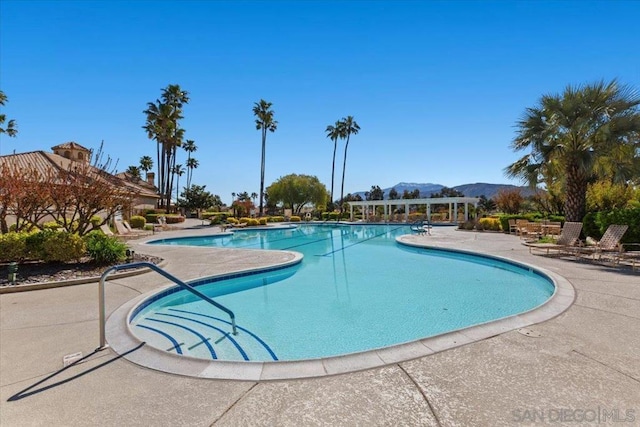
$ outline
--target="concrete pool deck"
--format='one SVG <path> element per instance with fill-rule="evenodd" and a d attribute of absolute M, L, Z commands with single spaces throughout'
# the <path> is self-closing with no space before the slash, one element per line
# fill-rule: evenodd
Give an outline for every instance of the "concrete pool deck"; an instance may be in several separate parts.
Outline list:
<path fill-rule="evenodd" d="M 110 349 L 93 353 L 98 344 L 98 292 L 96 283 L 60 288 L 0 295 L 0 426 L 51 425 L 350 425 L 470 425 L 479 426 L 559 424 L 596 424 L 598 420 L 633 426 L 640 423 L 640 271 L 624 267 L 613 267 L 563 258 L 532 255 L 517 237 L 503 234 L 462 232 L 449 227 L 435 227 L 432 236 L 415 236 L 410 239 L 429 245 L 480 252 L 536 266 L 566 278 L 576 291 L 575 302 L 565 312 L 547 321 L 418 358 L 351 373 L 316 378 L 269 381 L 212 380 L 169 374 L 135 365 Z M 164 268 L 183 280 L 282 262 L 284 254 L 276 252 L 154 246 L 131 240 L 136 252 L 159 255 L 168 260 Z M 111 314 L 124 303 L 168 283 L 154 272 L 107 282 L 107 314 Z M 163 232 L 162 237 L 212 233 L 210 228 Z M 81 352 L 85 360 L 63 369 L 63 356 Z M 132 346 L 129 355 L 141 350 Z"/>

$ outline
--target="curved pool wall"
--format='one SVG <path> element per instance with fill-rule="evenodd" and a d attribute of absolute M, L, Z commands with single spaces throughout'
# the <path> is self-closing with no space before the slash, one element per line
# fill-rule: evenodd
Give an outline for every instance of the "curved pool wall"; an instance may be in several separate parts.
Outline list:
<path fill-rule="evenodd" d="M 473 257 L 481 262 L 492 262 L 499 261 L 510 268 L 521 269 L 548 280 L 556 288 L 551 298 L 540 305 L 524 312 L 489 321 L 473 326 L 459 328 L 427 338 L 421 338 L 389 346 L 337 356 L 291 361 L 262 361 L 254 362 L 214 361 L 184 356 L 178 356 L 144 345 L 137 351 L 124 357 L 136 363 L 159 370 L 198 377 L 249 380 L 261 380 L 310 377 L 330 375 L 375 367 L 428 355 L 441 350 L 465 344 L 536 323 L 558 315 L 572 304 L 574 296 L 573 289 L 565 279 L 543 269 L 499 257 L 449 249 L 435 248 L 413 243 L 398 237 L 402 249 L 410 251 L 413 246 L 437 253 L 443 257 L 464 255 Z M 168 288 L 159 293 L 155 292 L 141 296 L 124 305 L 109 319 L 108 326 L 109 343 L 121 354 L 135 344 L 140 345 L 142 341 L 121 325 L 114 323 L 117 318 L 126 319 L 126 324 L 145 308 L 153 297 L 163 292 L 175 292 Z M 288 266 L 269 267 L 270 271 L 287 270 Z M 233 274 L 237 275 L 255 275 L 257 270 Z M 200 283 L 211 281 L 211 277 L 196 281 Z M 228 275 L 222 275 L 212 280 L 227 279 Z"/>

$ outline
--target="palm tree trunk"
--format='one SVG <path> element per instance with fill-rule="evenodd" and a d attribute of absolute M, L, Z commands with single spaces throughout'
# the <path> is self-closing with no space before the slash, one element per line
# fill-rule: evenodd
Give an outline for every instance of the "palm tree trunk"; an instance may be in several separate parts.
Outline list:
<path fill-rule="evenodd" d="M 342 181 L 341 186 L 340 208 L 341 217 L 342 216 L 343 210 L 344 189 L 345 173 L 346 169 L 347 153 L 350 136 L 351 135 L 347 134 L 347 138 L 345 146 L 343 165 Z"/>
<path fill-rule="evenodd" d="M 261 172 L 260 193 L 260 197 L 259 216 L 262 217 L 263 215 L 263 211 L 264 189 L 264 182 L 265 166 L 266 144 L 266 134 L 267 130 L 266 127 L 263 127 L 262 132 L 262 149 Z"/>
<path fill-rule="evenodd" d="M 334 182 L 335 168 L 335 161 L 337 146 L 337 138 L 334 142 L 334 147 L 332 165 L 331 189 L 330 198 L 330 204 L 333 205 Z"/>
<path fill-rule="evenodd" d="M 175 174 L 176 154 L 177 146 L 173 144 L 170 153 L 169 168 L 170 174 L 170 178 L 168 190 L 168 209 L 170 206 L 170 200 L 173 187 L 174 180 Z"/>
<path fill-rule="evenodd" d="M 569 165 L 567 168 L 565 210 L 565 220 L 573 222 L 581 222 L 584 218 L 586 210 L 586 201 L 587 181 L 579 169 L 577 165 Z"/>
<path fill-rule="evenodd" d="M 161 205 L 160 207 L 163 208 L 166 206 L 166 185 L 167 187 L 166 178 L 166 144 L 164 141 L 162 144 L 161 156 L 160 169 L 160 176 L 158 180 L 160 187 L 159 189 L 161 197 L 160 201 Z"/>

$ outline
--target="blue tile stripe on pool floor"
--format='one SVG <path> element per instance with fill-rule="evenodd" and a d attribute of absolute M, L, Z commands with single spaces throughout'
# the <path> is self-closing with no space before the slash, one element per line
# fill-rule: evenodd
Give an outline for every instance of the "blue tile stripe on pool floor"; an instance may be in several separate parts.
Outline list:
<path fill-rule="evenodd" d="M 201 339 L 202 343 L 206 345 L 213 359 L 217 359 L 217 356 L 215 352 L 208 339 L 198 332 L 186 326 L 176 323 L 161 320 L 157 319 L 149 318 L 147 320 L 160 323 L 171 325 L 188 331 L 192 333 Z"/>
<path fill-rule="evenodd" d="M 194 322 L 199 324 L 213 329 L 221 333 L 225 337 L 229 339 L 231 343 L 235 346 L 243 358 L 244 360 L 248 361 L 249 359 L 246 353 L 233 337 L 227 332 L 221 329 L 209 324 L 202 322 L 198 320 L 182 316 L 166 313 L 155 313 L 158 315 L 166 316 L 174 318 L 177 318 Z"/>
<path fill-rule="evenodd" d="M 237 330 L 238 329 L 250 335 L 264 347 L 267 352 L 271 355 L 272 359 L 276 361 L 279 360 L 277 356 L 265 341 L 264 341 L 258 336 L 245 328 L 241 327 L 242 326 L 237 326 Z M 212 319 L 225 323 L 232 326 L 232 323 L 223 319 L 216 317 L 194 312 L 184 310 L 176 309 L 171 308 L 170 311 L 182 312 L 182 313 L 194 315 Z"/>

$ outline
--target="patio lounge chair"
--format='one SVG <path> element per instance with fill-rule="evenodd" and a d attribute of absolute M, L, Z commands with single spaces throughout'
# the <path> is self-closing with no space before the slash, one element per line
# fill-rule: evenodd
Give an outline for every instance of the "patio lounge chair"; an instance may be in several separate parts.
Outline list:
<path fill-rule="evenodd" d="M 145 231 L 138 232 L 137 230 L 131 231 L 127 228 L 122 220 L 114 220 L 113 222 L 117 232 L 118 236 L 127 239 L 133 239 L 141 237 L 149 234 L 151 234 Z"/>
<path fill-rule="evenodd" d="M 533 253 L 533 249 L 546 250 L 546 254 L 548 255 L 550 250 L 553 250 L 561 252 L 567 252 L 578 247 L 580 234 L 582 230 L 582 222 L 566 222 L 562 228 L 559 239 L 554 243 L 527 243 L 530 253 Z"/>
<path fill-rule="evenodd" d="M 581 247 L 579 251 L 582 254 L 592 255 L 594 259 L 600 259 L 604 253 L 612 253 L 614 257 L 619 255 L 623 250 L 623 247 L 621 243 L 621 239 L 628 229 L 628 225 L 612 224 L 608 226 L 608 227 L 600 240 L 596 241 L 595 245 L 589 246 Z"/>
<path fill-rule="evenodd" d="M 151 231 L 138 229 L 133 229 L 129 223 L 125 220 L 123 220 L 122 223 L 127 231 L 128 231 L 128 233 L 133 235 L 136 234 L 140 236 L 143 236 L 153 234 Z"/>
<path fill-rule="evenodd" d="M 101 231 L 106 235 L 109 236 L 114 236 L 114 234 L 111 230 L 107 224 L 104 224 L 100 226 Z"/>

